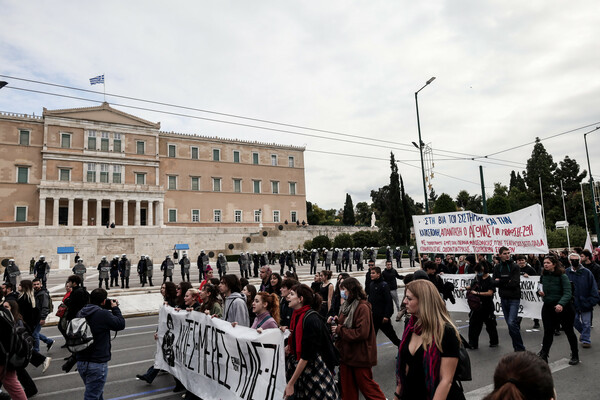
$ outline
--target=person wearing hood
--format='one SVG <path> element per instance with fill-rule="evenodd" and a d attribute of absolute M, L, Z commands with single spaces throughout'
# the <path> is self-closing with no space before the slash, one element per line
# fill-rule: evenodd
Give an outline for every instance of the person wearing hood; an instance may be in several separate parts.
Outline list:
<path fill-rule="evenodd" d="M 574 297 L 575 314 L 574 327 L 580 334 L 580 340 L 583 348 L 591 348 L 591 338 L 590 334 L 591 326 L 591 317 L 594 307 L 599 301 L 598 287 L 591 271 L 583 266 L 580 262 L 580 256 L 576 253 L 571 253 L 568 258 L 571 265 L 566 271 L 567 276 L 573 285 L 574 290 L 573 299 Z"/>
<path fill-rule="evenodd" d="M 99 288 L 92 291 L 90 295 L 90 304 L 84 306 L 78 314 L 78 317 L 85 318 L 94 339 L 92 344 L 86 349 L 76 353 L 77 369 L 85 385 L 84 399 L 101 399 L 108 374 L 108 363 L 111 358 L 111 331 L 120 331 L 125 329 L 125 321 L 118 306 L 118 302 L 114 299 L 108 304 L 107 294 L 106 290 Z"/>
<path fill-rule="evenodd" d="M 220 279 L 219 290 L 225 299 L 223 315 L 224 320 L 232 323 L 234 326 L 239 324 L 240 326 L 250 327 L 250 319 L 245 297 L 241 292 L 241 284 L 238 277 L 233 274 L 226 274 Z"/>

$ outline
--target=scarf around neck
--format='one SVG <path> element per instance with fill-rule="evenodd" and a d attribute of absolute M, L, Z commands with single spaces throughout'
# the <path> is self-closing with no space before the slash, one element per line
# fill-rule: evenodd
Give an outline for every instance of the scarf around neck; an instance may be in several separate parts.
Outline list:
<path fill-rule="evenodd" d="M 306 305 L 302 307 L 293 311 L 291 319 L 290 328 L 294 337 L 293 342 L 295 345 L 296 360 L 297 358 L 298 362 L 301 358 L 302 345 L 303 329 L 303 320 L 307 311 L 311 309 L 310 305 Z"/>
<path fill-rule="evenodd" d="M 352 328 L 353 319 L 354 313 L 360 302 L 357 298 L 350 303 L 346 301 L 342 304 L 340 310 L 340 314 L 344 315 L 346 317 L 342 325 L 348 328 Z"/>
<path fill-rule="evenodd" d="M 436 345 L 435 338 L 432 336 L 432 342 L 427 350 L 424 349 L 423 360 L 423 366 L 425 374 L 425 384 L 429 399 L 433 399 L 437 387 L 439 383 L 439 377 L 441 361 L 441 355 L 439 350 Z M 421 326 L 417 326 L 418 318 L 412 315 L 405 329 L 399 349 L 399 355 L 397 361 L 397 379 L 400 380 L 402 389 L 404 387 L 406 376 L 405 372 L 406 368 L 406 361 L 401 358 L 401 351 L 406 345 L 407 349 L 413 333 L 420 335 L 422 331 Z"/>

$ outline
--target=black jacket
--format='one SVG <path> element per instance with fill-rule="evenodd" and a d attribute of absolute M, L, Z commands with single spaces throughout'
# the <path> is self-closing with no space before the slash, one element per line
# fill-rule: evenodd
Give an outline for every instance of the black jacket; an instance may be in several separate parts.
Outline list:
<path fill-rule="evenodd" d="M 516 300 L 520 300 L 521 295 L 520 280 L 520 269 L 516 264 L 511 261 L 501 262 L 494 267 L 493 276 L 493 283 L 499 290 L 499 296 L 502 298 Z"/>
<path fill-rule="evenodd" d="M 389 286 L 381 276 L 380 278 L 374 281 L 371 281 L 370 286 L 368 300 L 371 303 L 373 312 L 373 319 L 390 318 L 393 313 L 393 304 Z"/>
<path fill-rule="evenodd" d="M 397 270 L 393 267 L 390 269 L 384 268 L 381 274 L 386 283 L 389 285 L 390 290 L 396 290 L 397 288 L 397 279 L 404 279 L 404 277 L 398 274 Z"/>
<path fill-rule="evenodd" d="M 111 358 L 111 331 L 119 331 L 125 329 L 125 321 L 118 307 L 114 307 L 110 311 L 102 308 L 97 305 L 87 304 L 80 312 L 78 316 L 86 318 L 89 327 L 92 333 L 94 340 L 93 344 L 85 350 L 80 352 L 76 353 L 77 361 L 84 361 L 98 363 L 107 363 Z"/>
<path fill-rule="evenodd" d="M 89 303 L 89 294 L 84 287 L 78 286 L 73 288 L 71 295 L 65 300 L 65 304 L 67 307 L 67 311 L 65 315 L 66 320 L 69 321 L 76 317 L 77 313 L 86 305 Z"/>

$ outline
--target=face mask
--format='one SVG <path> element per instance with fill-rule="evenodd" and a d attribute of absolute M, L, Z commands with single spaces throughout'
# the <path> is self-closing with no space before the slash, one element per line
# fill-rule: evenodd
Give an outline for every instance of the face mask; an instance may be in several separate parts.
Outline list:
<path fill-rule="evenodd" d="M 483 276 L 483 272 L 478 272 L 477 275 L 478 276 L 480 277 Z"/>
<path fill-rule="evenodd" d="M 574 260 L 570 260 L 571 265 L 575 268 L 579 266 L 579 260 L 575 259 Z"/>
<path fill-rule="evenodd" d="M 346 291 L 340 291 L 340 295 L 342 299 L 347 300 L 347 296 Z"/>

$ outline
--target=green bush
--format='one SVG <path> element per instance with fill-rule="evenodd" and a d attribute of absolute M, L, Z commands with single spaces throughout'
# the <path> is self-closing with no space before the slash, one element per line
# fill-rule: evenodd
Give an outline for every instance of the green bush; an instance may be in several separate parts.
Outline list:
<path fill-rule="evenodd" d="M 324 235 L 320 235 L 315 237 L 312 239 L 312 248 L 325 248 L 329 249 L 332 247 L 332 243 L 330 238 L 328 236 Z"/>
<path fill-rule="evenodd" d="M 368 247 L 375 247 L 379 246 L 380 240 L 380 236 L 379 232 L 375 231 L 369 231 L 365 230 L 363 231 L 359 231 L 352 234 L 352 238 L 354 241 L 354 245 L 361 248 Z"/>
<path fill-rule="evenodd" d="M 354 247 L 354 241 L 351 235 L 346 233 L 343 233 L 338 235 L 334 238 L 333 245 L 334 248 L 347 248 Z"/>
<path fill-rule="evenodd" d="M 303 245 L 303 247 L 304 249 L 309 251 L 312 250 L 313 246 L 312 240 L 306 240 Z"/>

